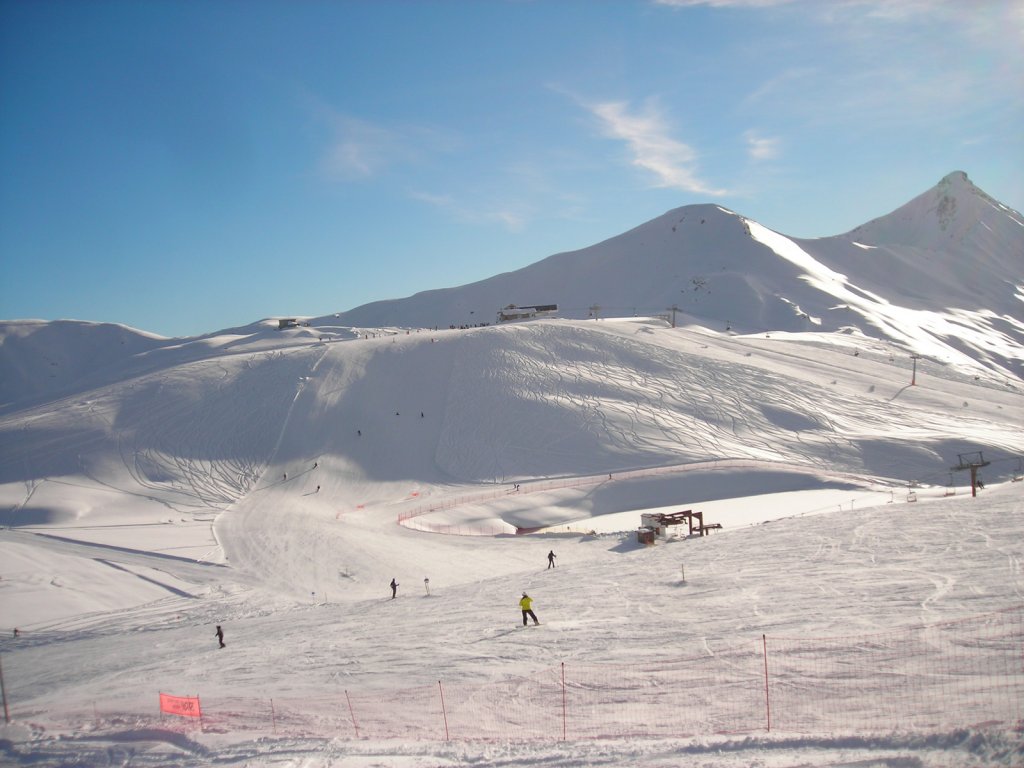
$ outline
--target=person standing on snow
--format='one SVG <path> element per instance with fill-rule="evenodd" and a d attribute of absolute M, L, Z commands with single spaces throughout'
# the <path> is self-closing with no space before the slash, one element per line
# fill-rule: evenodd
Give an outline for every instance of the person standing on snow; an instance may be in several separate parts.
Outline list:
<path fill-rule="evenodd" d="M 554 562 L 556 557 L 552 550 L 547 554 L 548 564 L 548 569 L 556 567 Z"/>
<path fill-rule="evenodd" d="M 224 633 L 222 627 L 219 625 L 217 625 L 215 634 L 218 640 L 220 649 L 226 647 L 224 641 Z"/>
<path fill-rule="evenodd" d="M 398 584 L 394 578 L 390 581 L 390 585 L 392 592 L 392 599 L 396 598 Z"/>
<path fill-rule="evenodd" d="M 527 627 L 527 619 L 528 617 L 532 618 L 535 625 L 539 625 L 539 622 L 532 609 L 532 598 L 530 598 L 526 592 L 522 592 L 522 597 L 519 603 L 522 613 L 523 621 L 523 625 Z"/>

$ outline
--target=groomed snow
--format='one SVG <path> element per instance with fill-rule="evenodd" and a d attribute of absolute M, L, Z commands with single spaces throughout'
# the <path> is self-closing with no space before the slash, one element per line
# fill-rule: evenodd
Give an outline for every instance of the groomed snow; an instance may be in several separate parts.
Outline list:
<path fill-rule="evenodd" d="M 962 721 L 940 707 L 934 724 L 882 723 L 874 713 L 895 694 L 869 675 L 840 726 L 726 734 L 706 725 L 646 738 L 622 738 L 618 725 L 643 716 L 639 690 L 623 688 L 620 715 L 610 709 L 602 738 L 538 738 L 505 724 L 486 705 L 495 690 L 543 678 L 562 664 L 613 680 L 617 669 L 672 667 L 672 660 L 721 656 L 736 646 L 756 648 L 762 637 L 807 639 L 825 656 L 837 637 L 860 638 L 1021 611 L 1024 582 L 1024 483 L 1013 482 L 1024 450 L 1024 397 L 1017 386 L 921 360 L 911 387 L 911 361 L 883 343 L 855 334 L 724 334 L 638 318 L 597 322 L 557 320 L 486 329 L 329 334 L 325 327 L 280 332 L 263 329 L 128 358 L 99 384 L 35 406 L 9 408 L 0 419 L 2 664 L 12 723 L 4 727 L 0 753 L 12 765 L 594 766 L 1015 765 L 1024 760 L 1020 702 L 1003 707 L 999 722 Z M 477 686 L 482 741 L 425 737 L 419 700 L 442 681 L 456 710 L 468 686 Z M 723 528 L 704 538 L 673 538 L 645 548 L 635 538 L 641 509 L 696 509 Z M 396 737 L 346 732 L 347 694 L 363 705 L 376 695 Z M 211 719 L 203 730 L 187 719 L 158 716 L 157 693 L 201 697 Z M 984 452 L 987 487 L 972 499 L 965 472 L 950 473 L 958 454 Z M 517 603 L 523 590 L 532 594 L 542 627 L 522 631 Z M 296 719 L 277 725 L 263 717 L 270 700 Z M 906 663 L 925 670 L 929 651 L 913 650 Z M 1024 668 L 999 681 L 1021 691 Z M 217 649 L 214 626 L 224 626 L 228 648 Z M 427 532 L 455 526 L 466 535 Z M 544 568 L 553 548 L 558 568 Z"/>

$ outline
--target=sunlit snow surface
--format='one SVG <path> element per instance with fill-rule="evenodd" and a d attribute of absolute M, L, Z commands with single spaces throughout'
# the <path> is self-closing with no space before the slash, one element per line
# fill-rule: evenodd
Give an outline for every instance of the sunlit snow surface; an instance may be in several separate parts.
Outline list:
<path fill-rule="evenodd" d="M 284 332 L 263 328 L 169 348 L 141 349 L 53 400 L 8 408 L 0 418 L 0 477 L 3 668 L 12 717 L 0 752 L 10 764 L 267 765 L 630 765 L 777 766 L 816 764 L 1011 765 L 1020 758 L 1020 734 L 979 730 L 849 731 L 826 733 L 552 742 L 366 741 L 325 731 L 311 734 L 198 730 L 186 721 L 156 717 L 157 693 L 198 694 L 209 700 L 305 702 L 310 709 L 339 706 L 346 692 L 405 691 L 417 686 L 497 683 L 566 664 L 608 665 L 656 660 L 759 641 L 762 634 L 808 637 L 855 636 L 1002 611 L 1023 604 L 1024 483 L 1012 483 L 1024 445 L 1024 401 L 1018 384 L 920 360 L 912 387 L 913 362 L 904 352 L 857 334 L 726 334 L 637 318 L 594 322 L 559 320 L 453 331 L 304 329 Z M 698 510 L 723 528 L 704 538 L 672 539 L 645 549 L 635 542 L 641 509 Z M 967 472 L 949 472 L 961 455 L 980 451 L 991 464 L 982 470 L 989 487 L 971 499 Z M 544 627 L 518 634 L 518 597 L 530 592 Z M 229 646 L 220 651 L 212 634 L 220 623 Z M 390 578 L 399 581 L 398 600 L 390 601 Z M 559 567 L 544 569 L 552 548 Z M 466 535 L 429 533 L 448 526 Z M 886 689 L 863 692 L 884 702 Z"/>

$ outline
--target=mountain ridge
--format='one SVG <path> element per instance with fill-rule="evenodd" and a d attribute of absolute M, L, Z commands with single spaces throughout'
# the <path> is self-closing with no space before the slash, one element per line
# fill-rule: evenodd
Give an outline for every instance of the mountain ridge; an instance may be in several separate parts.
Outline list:
<path fill-rule="evenodd" d="M 987 195 L 962 171 L 954 171 L 907 204 L 838 236 L 809 239 L 788 237 L 720 205 L 705 203 L 677 207 L 620 234 L 585 248 L 554 254 L 525 267 L 462 286 L 427 290 L 405 298 L 378 301 L 310 320 L 311 324 L 351 338 L 359 329 L 389 327 L 465 327 L 494 323 L 498 309 L 514 304 L 557 304 L 561 318 L 659 315 L 677 322 L 729 333 L 856 332 L 896 344 L 906 352 L 949 364 L 1021 380 L 1024 374 L 1024 216 Z M 208 346 L 243 345 L 278 332 L 275 320 L 262 321 L 185 339 L 167 339 L 123 326 L 78 322 L 82 354 L 53 361 L 47 339 L 55 325 L 37 321 L 0 322 L 0 407 L 30 397 L 41 399 L 58 395 L 81 375 L 104 381 L 103 365 L 127 355 L 136 358 L 139 371 L 148 367 L 146 356 L 201 357 Z M 282 332 L 293 336 L 311 332 L 300 328 Z"/>
<path fill-rule="evenodd" d="M 1024 376 L 1024 217 L 976 188 L 964 171 L 954 171 L 908 203 L 847 233 L 826 238 L 802 239 L 781 234 L 733 211 L 714 204 L 696 204 L 673 209 L 623 233 L 586 248 L 555 254 L 521 269 L 462 286 L 418 293 L 406 298 L 375 302 L 335 315 L 337 322 L 354 325 L 462 326 L 492 321 L 498 309 L 511 304 L 558 304 L 561 317 L 575 318 L 673 313 L 678 321 L 739 333 L 786 331 L 838 331 L 850 328 L 897 343 L 910 354 L 926 355 L 955 364 L 979 363 L 982 367 L 1018 378 Z M 833 274 L 825 281 L 814 279 L 829 270 Z"/>

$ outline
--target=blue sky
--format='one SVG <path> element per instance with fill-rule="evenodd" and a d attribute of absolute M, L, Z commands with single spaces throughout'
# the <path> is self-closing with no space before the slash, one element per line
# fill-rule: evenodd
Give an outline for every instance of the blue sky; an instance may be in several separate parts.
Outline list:
<path fill-rule="evenodd" d="M 345 2 L 0 0 L 0 317 L 114 321 L 168 336 L 200 334 L 276 315 L 322 315 L 425 290 L 469 283 L 612 237 L 678 206 L 712 201 L 793 237 L 837 235 L 906 203 L 956 169 L 1009 207 L 1024 209 L 1024 1 L 734 0 Z"/>

